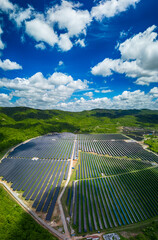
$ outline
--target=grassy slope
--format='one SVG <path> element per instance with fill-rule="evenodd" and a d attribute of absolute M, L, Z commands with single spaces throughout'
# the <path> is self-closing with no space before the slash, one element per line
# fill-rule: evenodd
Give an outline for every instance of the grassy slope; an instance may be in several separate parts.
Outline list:
<path fill-rule="evenodd" d="M 16 108 L 0 108 L 0 153 L 8 148 L 17 144 L 18 143 L 30 138 L 35 137 L 39 135 L 45 134 L 52 131 L 61 132 L 67 131 L 71 132 L 90 133 L 114 133 L 119 132 L 121 126 L 132 126 L 150 128 L 158 130 L 158 111 L 142 110 L 100 110 L 98 109 L 89 111 L 77 112 L 75 113 L 71 112 L 67 112 L 56 110 L 38 110 L 29 108 L 21 107 Z"/>
<path fill-rule="evenodd" d="M 145 221 L 143 225 L 143 223 L 138 223 L 136 227 L 134 227 L 127 229 L 123 232 L 120 232 L 121 236 L 125 234 L 123 233 L 125 232 L 128 237 L 129 238 L 121 237 L 121 240 L 153 240 L 158 240 L 158 219 L 156 218 L 157 219 Z M 137 236 L 129 237 L 132 235 L 136 235 Z M 140 226 L 138 225 L 140 224 Z"/>
<path fill-rule="evenodd" d="M 147 136 L 147 139 L 143 142 L 146 144 L 148 144 L 150 149 L 155 152 L 158 153 L 158 137 L 153 135 L 154 136 Z"/>
<path fill-rule="evenodd" d="M 4 189 L 0 184 L 0 235 L 0 239 L 3 240 L 23 240 L 27 239 L 34 240 L 40 239 L 41 240 L 53 240 L 58 239 L 53 236 L 46 230 L 37 223 L 36 222 L 32 217 L 23 210 L 12 198 Z"/>

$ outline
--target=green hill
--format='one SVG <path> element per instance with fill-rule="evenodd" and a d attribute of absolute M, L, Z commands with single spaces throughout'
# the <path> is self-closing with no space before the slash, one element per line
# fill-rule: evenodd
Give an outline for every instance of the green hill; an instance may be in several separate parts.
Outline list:
<path fill-rule="evenodd" d="M 57 240 L 57 238 L 55 237 L 45 229 L 41 226 L 27 213 L 23 210 L 21 206 L 18 205 L 15 201 L 0 184 L 0 203 L 1 201 L 0 208 L 0 213 L 1 211 L 0 220 L 0 239 L 3 240 L 23 240 L 27 239 L 36 240 L 38 239 L 43 240 L 45 239 L 50 240 Z"/>
<path fill-rule="evenodd" d="M 90 111 L 76 112 L 69 112 L 57 110 L 42 110 L 34 109 L 23 107 L 12 107 L 14 108 L 6 107 L 0 107 L 0 150 L 1 154 L 5 151 L 12 146 L 32 137 L 45 134 L 49 132 L 68 132 L 91 133 L 116 133 L 121 131 L 122 127 L 133 127 L 158 130 L 158 111 L 146 110 L 113 110 L 95 109 Z"/>

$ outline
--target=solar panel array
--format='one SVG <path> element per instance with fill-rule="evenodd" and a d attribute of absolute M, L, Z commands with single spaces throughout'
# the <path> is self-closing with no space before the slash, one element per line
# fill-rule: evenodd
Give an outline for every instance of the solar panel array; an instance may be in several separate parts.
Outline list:
<path fill-rule="evenodd" d="M 132 173 L 116 176 L 104 178 L 97 178 L 77 181 L 73 182 L 72 191 L 71 197 L 67 203 L 68 205 L 70 202 L 70 215 L 72 219 L 72 223 L 77 226 L 78 233 L 94 231 L 126 225 L 136 223 L 158 215 L 158 184 L 157 186 L 158 178 L 158 168 L 153 169 L 143 170 L 139 172 Z M 74 196 L 74 204 L 72 207 L 72 200 Z"/>
<path fill-rule="evenodd" d="M 68 188 L 66 201 L 68 212 L 71 218 L 71 222 L 78 233 L 82 234 L 91 231 L 99 231 L 105 229 L 136 223 L 153 217 L 158 215 L 158 204 L 157 200 L 158 196 L 158 156 L 155 154 L 144 149 L 141 145 L 134 141 L 128 139 L 124 136 L 120 134 L 109 134 L 111 135 L 101 134 L 98 135 L 92 134 L 77 135 L 76 150 L 76 154 L 79 158 L 75 171 L 76 180 L 72 181 L 72 186 Z"/>
<path fill-rule="evenodd" d="M 60 189 L 63 178 L 64 180 L 65 169 L 69 170 L 69 161 L 61 161 L 57 160 L 41 159 L 34 161 L 30 159 L 22 158 L 4 158 L 1 164 L 0 172 L 0 176 L 3 176 L 3 180 L 7 181 L 8 183 L 11 182 L 11 188 L 15 191 L 23 191 L 22 197 L 26 200 L 30 200 L 34 201 L 32 207 L 36 208 L 36 211 L 40 211 L 47 212 L 46 220 L 50 220 L 54 209 L 55 205 Z"/>
<path fill-rule="evenodd" d="M 77 140 L 92 140 L 90 141 L 95 140 L 114 140 L 112 139 L 117 140 L 121 140 L 130 139 L 128 138 L 124 135 L 120 134 L 78 134 L 77 136 Z"/>
<path fill-rule="evenodd" d="M 114 157 L 100 156 L 95 154 L 81 152 L 80 155 L 80 163 L 78 166 L 78 170 L 77 179 L 82 179 L 98 177 L 112 175 L 120 174 L 123 173 L 152 167 L 153 165 L 149 162 L 138 160 L 126 158 L 118 158 Z"/>
<path fill-rule="evenodd" d="M 0 176 L 2 176 L 4 181 L 11 183 L 11 188 L 15 191 L 22 193 L 22 197 L 26 200 L 32 201 L 32 206 L 36 211 L 45 213 L 46 220 L 51 220 L 63 180 L 67 180 L 70 167 L 70 158 L 77 159 L 77 165 L 75 169 L 76 179 L 68 189 L 66 202 L 71 219 L 71 223 L 75 225 L 78 233 L 99 230 L 135 223 L 152 217 L 158 215 L 158 204 L 156 200 L 158 196 L 158 187 L 157 183 L 158 177 L 158 156 L 145 150 L 138 143 L 130 141 L 123 135 L 119 134 L 78 134 L 75 142 L 76 136 L 70 133 L 64 133 L 60 134 L 56 133 L 34 139 L 14 149 L 0 164 Z"/>
<path fill-rule="evenodd" d="M 56 133 L 34 139 L 14 149 L 14 151 L 10 153 L 8 157 L 2 160 L 0 164 L 0 176 L 2 176 L 4 181 L 11 183 L 11 188 L 15 191 L 22 191 L 22 197 L 26 200 L 32 201 L 32 207 L 36 209 L 37 212 L 46 212 L 46 220 L 51 220 L 51 219 L 55 206 L 61 187 L 62 181 L 67 179 L 70 166 L 70 159 L 72 155 L 73 146 L 74 142 L 74 134 L 69 133 L 59 134 Z"/>
<path fill-rule="evenodd" d="M 147 161 L 149 161 L 158 163 L 158 155 L 157 157 L 154 153 L 144 150 L 142 146 L 136 142 L 127 142 L 120 140 L 114 140 L 96 141 L 82 140 L 80 141 L 79 142 L 79 149 L 82 151 L 87 152 L 91 152 L 103 155 L 116 156 L 124 157 L 125 156 L 129 158 L 135 159 L 139 159 L 137 158 Z"/>
<path fill-rule="evenodd" d="M 14 157 L 19 158 L 17 157 L 24 158 L 30 158 L 37 157 L 42 159 L 43 158 L 52 159 L 67 160 L 71 157 L 73 145 L 74 141 L 69 139 L 62 139 L 51 136 L 43 136 L 45 137 L 40 137 L 32 140 L 26 143 L 21 145 L 14 150 L 14 151 L 9 154 L 9 157 Z"/>

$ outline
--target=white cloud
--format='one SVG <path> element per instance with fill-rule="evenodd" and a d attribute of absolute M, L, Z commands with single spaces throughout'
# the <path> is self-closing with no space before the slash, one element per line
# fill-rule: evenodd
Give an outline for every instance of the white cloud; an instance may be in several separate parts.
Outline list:
<path fill-rule="evenodd" d="M 59 61 L 58 65 L 60 66 L 64 65 L 64 62 L 63 61 Z"/>
<path fill-rule="evenodd" d="M 14 20 L 19 28 L 20 26 L 21 28 L 22 23 L 26 20 L 30 19 L 33 15 L 34 8 L 33 7 L 29 5 L 28 8 L 24 9 L 23 8 L 19 8 L 18 5 L 14 5 L 14 7 L 13 11 L 9 14 L 9 18 Z"/>
<path fill-rule="evenodd" d="M 94 75 L 98 75 L 105 76 L 103 77 L 109 76 L 113 74 L 113 72 L 122 73 L 122 74 L 125 73 L 128 77 L 132 77 L 135 78 L 139 76 L 142 76 L 142 74 L 148 76 L 146 75 L 150 74 L 149 72 L 144 70 L 137 65 L 136 61 L 130 61 L 132 62 L 126 61 L 121 60 L 123 59 L 117 59 L 113 60 L 113 59 L 106 58 L 101 62 L 99 63 L 91 69 L 92 74 Z"/>
<path fill-rule="evenodd" d="M 96 19 L 101 21 L 104 17 L 108 18 L 113 17 L 116 15 L 117 15 L 122 12 L 127 11 L 127 10 L 130 6 L 134 6 L 135 8 L 136 3 L 137 3 L 141 0 L 101 0 L 98 5 L 92 8 L 91 13 L 92 17 Z"/>
<path fill-rule="evenodd" d="M 0 48 L 2 51 L 5 47 L 5 44 L 3 43 L 1 39 L 1 35 L 3 32 L 2 28 L 0 26 Z"/>
<path fill-rule="evenodd" d="M 78 45 L 85 47 L 84 39 L 79 38 L 80 34 L 85 35 L 87 26 L 89 25 L 91 20 L 89 12 L 86 10 L 82 10 L 78 9 L 80 6 L 71 2 L 63 1 L 62 0 L 61 5 L 56 5 L 48 10 L 45 15 L 40 14 L 36 13 L 31 16 L 35 18 L 30 21 L 25 21 L 26 33 L 31 37 L 38 42 L 44 42 L 48 44 L 52 47 L 56 44 L 60 50 L 65 51 L 69 51 L 73 46 L 73 44 Z M 17 14 L 23 18 L 29 17 L 32 12 L 32 8 L 30 6 L 25 13 L 25 15 L 23 10 Z M 67 32 L 63 33 L 59 33 L 62 29 Z M 14 17 L 16 21 L 19 18 Z M 54 28 L 56 28 L 56 32 L 54 32 Z M 40 45 L 35 45 L 36 48 Z M 21 22 L 22 20 L 18 22 Z"/>
<path fill-rule="evenodd" d="M 102 90 L 101 93 L 109 93 L 114 91 L 112 90 L 108 89 L 106 90 Z"/>
<path fill-rule="evenodd" d="M 16 102 L 15 105 L 20 105 L 38 108 L 57 108 L 57 104 L 60 102 L 66 101 L 69 97 L 71 97 L 74 92 L 78 90 L 82 90 L 88 88 L 87 81 L 81 81 L 80 79 L 76 80 L 73 79 L 72 76 L 68 75 L 58 72 L 53 73 L 50 77 L 47 78 L 46 79 L 40 71 L 29 78 L 22 78 L 8 79 L 4 78 L 0 79 L 0 87 L 5 87 L 11 90 L 11 97 L 15 96 L 19 98 Z"/>
<path fill-rule="evenodd" d="M 80 5 L 70 2 L 63 0 L 61 3 L 61 5 L 56 5 L 56 6 L 49 9 L 47 13 L 47 17 L 49 22 L 54 25 L 56 22 L 58 25 L 59 29 L 66 29 L 70 37 L 75 36 L 77 36 L 82 33 L 85 34 L 86 29 L 89 24 L 90 24 L 91 20 L 90 14 L 89 14 L 88 10 L 83 10 L 77 9 L 81 6 Z"/>
<path fill-rule="evenodd" d="M 153 109 L 158 109 L 158 101 L 153 99 L 155 98 L 154 97 L 150 92 L 146 94 L 143 91 L 137 90 L 133 92 L 128 91 L 124 91 L 121 95 L 116 96 L 111 99 L 110 99 L 106 97 L 102 98 L 98 98 L 86 100 L 85 98 L 81 97 L 81 98 L 71 102 L 58 104 L 58 108 L 60 109 L 72 111 L 76 111 L 89 110 L 97 108 L 106 109 L 140 109 L 144 108 Z"/>
<path fill-rule="evenodd" d="M 100 91 L 99 90 L 95 90 L 95 93 L 100 93 Z"/>
<path fill-rule="evenodd" d="M 94 97 L 93 96 L 93 92 L 88 92 L 84 93 L 84 95 L 89 97 L 90 98 Z"/>
<path fill-rule="evenodd" d="M 151 100 L 154 99 L 149 94 L 145 94 L 144 91 L 138 90 L 137 90 L 133 92 L 128 91 L 124 91 L 121 95 L 116 96 L 113 98 L 113 102 L 116 108 L 125 109 L 140 109 L 144 108 L 153 109 L 158 106 L 154 106 L 155 102 Z"/>
<path fill-rule="evenodd" d="M 158 42 L 157 38 L 158 34 L 156 32 L 152 32 L 155 30 L 155 26 L 151 26 L 153 27 L 148 28 L 145 32 L 137 34 L 132 38 L 128 39 L 123 43 L 121 43 L 118 47 L 121 55 L 121 59 L 112 59 L 106 58 L 91 69 L 92 75 L 100 75 L 105 77 L 111 75 L 115 72 L 117 73 L 124 74 L 128 77 L 134 78 L 136 79 L 135 83 L 139 85 L 148 85 L 151 83 L 158 82 Z"/>
<path fill-rule="evenodd" d="M 76 45 L 80 45 L 81 47 L 85 47 L 86 45 L 85 44 L 85 40 L 83 39 L 78 39 L 75 43 Z"/>
<path fill-rule="evenodd" d="M 72 76 L 69 76 L 63 73 L 59 72 L 56 72 L 52 74 L 50 78 L 49 76 L 49 80 L 52 84 L 57 85 L 63 85 L 67 84 L 71 82 L 73 82 L 73 80 Z"/>
<path fill-rule="evenodd" d="M 35 48 L 38 49 L 45 50 L 46 48 L 45 44 L 43 42 L 41 42 L 37 44 L 36 43 Z"/>
<path fill-rule="evenodd" d="M 64 110 L 75 111 L 82 111 L 86 109 L 87 110 L 93 109 L 96 108 L 107 108 L 105 107 L 111 105 L 111 100 L 105 97 L 103 98 L 98 98 L 87 100 L 85 98 L 81 97 L 81 98 L 75 101 L 76 102 L 71 102 L 58 104 L 59 108 Z"/>
<path fill-rule="evenodd" d="M 154 25 L 150 27 L 147 30 L 142 33 L 140 33 L 131 38 L 126 40 L 126 41 L 119 45 L 119 49 L 122 57 L 122 59 L 129 60 L 131 60 L 136 59 L 139 66 L 145 69 L 152 70 L 157 70 L 158 68 L 158 40 L 156 40 L 158 35 L 154 30 L 156 30 L 156 26 Z"/>
<path fill-rule="evenodd" d="M 5 11 L 3 12 L 8 12 L 8 10 L 13 10 L 14 6 L 10 1 L 6 0 L 0 0 L 0 10 Z"/>
<path fill-rule="evenodd" d="M 22 69 L 22 65 L 21 67 L 18 63 L 15 62 L 12 62 L 8 59 L 2 61 L 0 58 L 0 68 L 1 68 L 6 71 L 9 70 L 13 70 Z"/>
<path fill-rule="evenodd" d="M 105 76 L 103 77 L 109 76 L 113 74 L 112 71 L 114 68 L 114 66 L 119 64 L 119 60 L 114 60 L 107 58 L 105 59 L 101 62 L 99 63 L 91 69 L 91 73 L 94 75 L 98 75 Z"/>
<path fill-rule="evenodd" d="M 155 87 L 151 89 L 149 93 L 155 98 L 158 98 L 158 87 Z"/>
<path fill-rule="evenodd" d="M 128 32 L 125 32 L 124 30 L 120 32 L 120 38 L 125 38 L 128 34 Z"/>
<path fill-rule="evenodd" d="M 58 41 L 58 38 L 54 31 L 44 20 L 37 18 L 30 21 L 26 21 L 25 23 L 26 27 L 26 32 L 29 36 L 33 38 L 38 42 L 42 41 L 48 44 L 53 47 L 55 43 L 59 42 Z"/>
<path fill-rule="evenodd" d="M 63 51 L 67 51 L 71 49 L 73 46 L 73 45 L 70 39 L 69 38 L 68 34 L 66 33 L 64 34 L 60 34 L 59 40 L 58 43 L 59 48 Z"/>
<path fill-rule="evenodd" d="M 67 86 L 71 89 L 78 90 L 82 90 L 86 89 L 88 85 L 87 86 L 88 81 L 84 80 L 85 81 L 81 81 L 79 78 L 77 81 L 71 81 Z"/>
<path fill-rule="evenodd" d="M 0 106 L 4 106 L 3 107 L 7 106 L 11 106 L 12 104 L 10 101 L 12 97 L 9 95 L 2 93 L 0 93 Z"/>
<path fill-rule="evenodd" d="M 44 50 L 43 43 L 46 43 L 52 47 L 57 46 L 60 50 L 65 51 L 69 51 L 74 45 L 78 45 L 85 48 L 84 36 L 85 38 L 87 28 L 90 24 L 92 19 L 88 10 L 84 10 L 80 9 L 81 4 L 63 0 L 61 2 L 59 5 L 57 4 L 50 8 L 48 8 L 42 13 L 36 11 L 33 7 L 29 5 L 26 9 L 20 7 L 16 4 L 13 4 L 7 0 L 0 0 L 0 9 L 9 13 L 9 19 L 14 21 L 18 28 L 25 27 L 25 33 L 36 41 L 41 43 L 35 45 L 35 47 Z M 1 47 L 2 43 L 0 42 Z"/>
<path fill-rule="evenodd" d="M 104 15 L 106 16 L 105 11 L 106 7 L 110 5 L 110 9 L 108 9 L 108 12 L 112 18 L 112 16 L 128 9 L 128 7 L 132 5 L 135 6 L 135 3 L 139 2 L 139 0 L 117 0 L 101 1 L 98 6 L 92 8 L 92 13 L 87 10 L 82 8 L 82 4 L 71 1 L 61 0 L 60 4 L 56 4 L 52 7 L 46 9 L 43 13 L 36 11 L 33 7 L 29 5 L 26 9 L 20 7 L 16 4 L 12 4 L 9 0 L 0 0 L 0 9 L 8 13 L 9 15 L 9 19 L 14 21 L 18 28 L 25 28 L 25 33 L 39 43 L 35 45 L 35 47 L 43 50 L 45 49 L 43 43 L 47 43 L 52 47 L 57 46 L 62 51 L 68 51 L 75 45 L 82 47 L 86 47 L 85 41 L 85 37 L 87 33 L 87 29 L 91 24 L 94 18 L 99 19 Z M 104 8 L 103 13 L 99 11 Z M 1 41 L 0 45 L 2 45 Z"/>
<path fill-rule="evenodd" d="M 152 73 L 149 73 L 149 75 L 145 77 L 141 77 L 136 80 L 135 83 L 138 85 L 142 85 L 142 86 L 146 85 L 149 86 L 151 82 L 152 83 L 158 83 L 158 73 L 152 75 Z"/>

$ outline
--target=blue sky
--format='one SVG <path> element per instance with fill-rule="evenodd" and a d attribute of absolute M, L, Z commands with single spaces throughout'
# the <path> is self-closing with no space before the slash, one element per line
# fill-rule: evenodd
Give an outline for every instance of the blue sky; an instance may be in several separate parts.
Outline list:
<path fill-rule="evenodd" d="M 69 1 L 28 0 L 24 1 L 16 0 L 0 0 L 0 106 L 24 106 L 42 109 L 59 109 L 73 111 L 79 111 L 97 108 L 114 109 L 140 109 L 144 108 L 153 109 L 158 109 L 158 20 L 157 14 L 158 4 L 157 0 L 105 0 Z"/>

